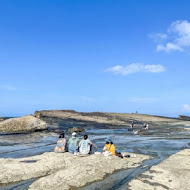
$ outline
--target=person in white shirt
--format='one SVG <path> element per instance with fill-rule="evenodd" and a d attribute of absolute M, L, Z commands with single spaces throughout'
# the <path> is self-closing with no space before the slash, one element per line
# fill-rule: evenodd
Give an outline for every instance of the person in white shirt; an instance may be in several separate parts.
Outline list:
<path fill-rule="evenodd" d="M 79 150 L 81 154 L 91 154 L 92 152 L 92 146 L 96 148 L 97 151 L 97 149 L 96 145 L 91 142 L 88 138 L 88 135 L 84 135 L 84 136 L 83 140 L 80 141 L 79 146 Z"/>

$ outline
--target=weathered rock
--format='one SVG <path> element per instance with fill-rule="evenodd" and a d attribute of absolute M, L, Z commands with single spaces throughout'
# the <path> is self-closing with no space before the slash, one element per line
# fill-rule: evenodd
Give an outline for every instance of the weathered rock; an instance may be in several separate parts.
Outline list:
<path fill-rule="evenodd" d="M 57 133 L 62 133 L 64 131 L 60 129 L 55 129 L 54 132 Z"/>
<path fill-rule="evenodd" d="M 31 132 L 38 131 L 42 130 L 47 129 L 47 124 L 39 119 L 31 115 L 29 115 L 24 117 L 18 118 L 14 118 L 5 120 L 5 121 L 0 122 L 0 132 L 6 132 L 10 133 L 19 132 Z"/>
<path fill-rule="evenodd" d="M 75 132 L 85 132 L 85 129 L 77 127 L 73 127 L 73 128 L 68 129 L 68 132 L 72 133 Z"/>
<path fill-rule="evenodd" d="M 58 154 L 58 153 L 49 152 L 44 154 L 26 158 L 18 159 L 0 159 L 0 166 L 1 170 L 0 175 L 0 184 L 4 184 L 9 183 L 30 179 L 42 177 L 32 184 L 29 189 L 44 189 L 48 190 L 53 189 L 69 189 L 71 186 L 80 187 L 90 182 L 102 179 L 108 174 L 110 174 L 117 170 L 127 168 L 137 167 L 144 160 L 149 158 L 149 156 L 137 154 L 137 158 L 126 158 L 122 159 L 118 157 L 114 156 L 106 157 L 103 155 L 91 155 L 83 157 L 74 155 L 69 153 Z"/>
<path fill-rule="evenodd" d="M 0 117 L 0 122 L 6 120 L 6 118 L 2 117 Z"/>
<path fill-rule="evenodd" d="M 156 190 L 173 189 L 177 190 L 182 189 L 180 190 L 190 189 L 190 149 L 185 149 L 171 156 L 158 165 L 156 166 L 151 167 L 150 170 L 144 173 L 136 179 L 132 180 L 129 184 L 128 189 L 133 190 L 139 189 L 140 190 L 144 189 L 148 190 L 152 190 L 152 189 Z"/>
<path fill-rule="evenodd" d="M 179 119 L 183 120 L 190 121 L 190 116 L 179 115 Z"/>
<path fill-rule="evenodd" d="M 171 118 L 158 116 L 142 114 L 137 114 L 117 113 L 95 112 L 87 112 L 89 113 L 81 112 L 77 112 L 70 110 L 46 110 L 42 111 L 37 111 L 33 114 L 37 117 L 47 122 L 51 125 L 54 123 L 58 123 L 59 127 L 69 128 L 74 125 L 75 126 L 81 126 L 83 127 L 92 126 L 97 128 L 98 126 L 105 127 L 103 126 L 118 127 L 126 127 L 128 128 L 132 121 L 135 123 L 135 127 L 138 128 L 142 128 L 142 123 L 147 122 L 148 124 L 151 129 L 153 125 L 161 126 L 159 127 L 164 128 L 169 125 L 189 126 L 190 125 L 190 121 L 185 121 L 175 118 Z"/>

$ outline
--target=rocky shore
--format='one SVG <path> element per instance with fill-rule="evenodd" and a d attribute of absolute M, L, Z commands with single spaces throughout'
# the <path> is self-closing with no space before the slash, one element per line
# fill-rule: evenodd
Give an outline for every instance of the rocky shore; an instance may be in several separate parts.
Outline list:
<path fill-rule="evenodd" d="M 190 153 L 189 149 L 181 150 L 189 143 L 190 135 L 190 121 L 176 118 L 171 118 L 140 114 L 105 113 L 101 112 L 85 113 L 66 110 L 50 110 L 48 111 L 39 111 L 32 115 L 19 118 L 11 118 L 0 121 L 0 188 L 13 185 L 11 190 L 18 184 L 22 183 L 27 186 L 21 190 L 30 189 L 77 189 L 81 187 L 86 187 L 90 183 L 99 182 L 104 183 L 104 180 L 115 174 L 118 170 L 127 171 L 131 169 L 136 170 L 144 166 L 151 169 L 148 172 L 140 171 L 141 175 L 133 176 L 134 173 L 129 176 L 124 177 L 124 180 L 131 178 L 126 182 L 125 187 L 129 189 L 188 189 L 190 184 L 186 182 L 190 176 L 188 173 L 190 171 L 189 162 Z M 59 154 L 52 153 L 52 151 L 58 139 L 59 133 L 65 132 L 66 139 L 69 139 L 73 131 L 77 131 L 80 140 L 85 132 L 89 135 L 91 140 L 102 150 L 106 137 L 111 137 L 118 150 L 125 152 L 134 152 L 138 156 L 135 158 L 127 158 L 121 159 L 117 157 L 105 157 L 102 155 L 93 155 L 85 157 L 76 156 L 69 153 Z M 142 122 L 147 122 L 149 126 L 149 130 L 142 130 Z M 134 128 L 129 128 L 132 121 L 134 122 Z M 142 162 L 150 158 L 149 154 L 154 158 L 148 161 Z M 145 166 L 145 164 L 150 163 L 150 165 Z M 133 177 L 137 177 L 130 182 Z M 165 161 L 160 163 L 161 159 Z M 27 181 L 31 183 L 27 185 Z M 160 160 L 157 163 L 156 159 Z"/>
<path fill-rule="evenodd" d="M 29 187 L 30 190 L 43 189 L 49 190 L 54 189 L 69 189 L 72 187 L 81 187 L 89 183 L 99 180 L 103 179 L 106 175 L 122 169 L 131 168 L 139 166 L 143 161 L 151 158 L 145 155 L 139 154 L 134 158 L 126 158 L 122 159 L 118 157 L 114 156 L 106 157 L 102 155 L 77 156 L 69 153 L 56 153 L 50 152 L 40 155 L 19 159 L 0 159 L 0 166 L 1 170 L 0 175 L 0 184 L 6 184 L 35 178 L 39 178 Z"/>
<path fill-rule="evenodd" d="M 176 132 L 183 132 L 189 130 L 190 125 L 190 121 L 174 118 L 165 117 L 150 115 L 142 114 L 138 114 L 130 113 L 132 114 L 122 113 L 116 113 L 94 112 L 85 113 L 83 112 L 78 112 L 67 110 L 47 110 L 45 111 L 36 111 L 34 116 L 42 120 L 47 123 L 49 131 L 55 131 L 56 129 L 67 130 L 76 126 L 80 128 L 87 129 L 96 128 L 96 129 L 100 128 L 111 129 L 122 128 L 120 129 L 128 128 L 130 131 L 130 125 L 133 120 L 134 124 L 134 128 L 131 130 L 138 130 L 138 135 L 149 135 L 164 136 L 169 133 Z M 147 122 L 150 130 L 142 130 L 142 123 Z"/>
<path fill-rule="evenodd" d="M 78 112 L 67 110 L 47 110 L 45 111 L 36 111 L 34 114 L 19 118 L 13 118 L 0 121 L 0 133 L 5 132 L 9 132 L 7 133 L 13 132 L 17 133 L 24 132 L 34 132 L 40 130 L 44 130 L 48 129 L 48 131 L 53 132 L 72 131 L 73 126 L 74 127 L 82 130 L 76 130 L 82 132 L 87 129 L 98 128 L 112 129 L 117 128 L 129 128 L 132 121 L 134 122 L 134 128 L 139 130 L 138 134 L 142 135 L 146 134 L 150 135 L 153 133 L 142 130 L 142 123 L 147 122 L 154 134 L 156 131 L 159 136 L 162 133 L 166 133 L 169 131 L 185 131 L 189 130 L 190 121 L 174 118 L 163 117 L 143 114 L 132 114 L 116 113 L 94 112 L 85 113 L 83 112 Z"/>
<path fill-rule="evenodd" d="M 142 190 L 144 189 L 149 190 L 153 190 L 151 189 L 158 190 L 166 189 L 179 190 L 186 190 L 190 189 L 190 180 L 189 182 L 190 176 L 190 149 L 185 149 L 171 156 L 156 166 L 151 167 L 150 170 L 140 175 L 138 178 L 131 181 L 128 188 L 130 190 L 137 190 L 135 189 Z"/>

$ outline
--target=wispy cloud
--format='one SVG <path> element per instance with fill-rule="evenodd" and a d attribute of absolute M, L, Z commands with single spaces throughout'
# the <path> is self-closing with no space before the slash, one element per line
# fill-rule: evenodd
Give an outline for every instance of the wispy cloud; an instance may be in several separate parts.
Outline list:
<path fill-rule="evenodd" d="M 167 34 L 161 33 L 155 33 L 153 34 L 149 34 L 149 37 L 153 39 L 156 43 L 159 43 L 167 39 Z"/>
<path fill-rule="evenodd" d="M 183 111 L 188 112 L 190 112 L 190 105 L 188 104 L 184 104 L 183 107 Z"/>
<path fill-rule="evenodd" d="M 133 63 L 131 64 L 126 66 L 118 65 L 115 66 L 107 69 L 104 71 L 109 72 L 111 72 L 115 74 L 126 75 L 142 72 L 154 73 L 158 73 L 166 71 L 165 70 L 165 68 L 161 65 L 157 64 L 159 65 L 154 64 L 150 65 L 147 64 L 147 65 L 140 63 Z"/>
<path fill-rule="evenodd" d="M 186 20 L 180 21 L 182 20 L 177 20 L 179 21 L 172 22 L 170 26 L 168 28 L 166 33 L 165 34 L 159 33 L 157 33 L 149 35 L 157 44 L 157 51 L 164 51 L 166 52 L 179 51 L 181 52 L 186 50 L 186 49 L 190 48 L 190 22 L 189 22 Z"/>
<path fill-rule="evenodd" d="M 182 49 L 179 45 L 171 43 L 168 43 L 164 45 L 159 44 L 158 46 L 157 44 L 157 51 L 163 51 L 167 52 L 176 51 L 183 51 L 183 47 Z"/>
<path fill-rule="evenodd" d="M 16 87 L 9 85 L 0 85 L 0 89 L 5 90 L 11 91 L 16 90 Z"/>

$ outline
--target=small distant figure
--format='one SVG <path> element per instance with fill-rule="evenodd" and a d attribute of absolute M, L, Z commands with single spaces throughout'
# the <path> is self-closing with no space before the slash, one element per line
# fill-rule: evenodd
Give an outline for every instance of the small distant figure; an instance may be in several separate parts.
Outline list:
<path fill-rule="evenodd" d="M 134 122 L 132 121 L 130 125 L 131 128 L 135 127 L 134 126 Z"/>
<path fill-rule="evenodd" d="M 143 129 L 148 130 L 148 123 L 146 122 L 144 123 L 143 123 L 142 127 L 143 125 Z"/>
<path fill-rule="evenodd" d="M 54 150 L 54 152 L 59 153 L 61 153 L 62 151 L 62 153 L 67 151 L 67 142 L 65 138 L 64 137 L 64 133 L 62 133 L 61 135 L 60 133 L 59 140 L 58 139 L 57 144 Z"/>
<path fill-rule="evenodd" d="M 138 134 L 139 131 L 138 130 L 134 130 L 133 133 L 134 134 Z"/>
<path fill-rule="evenodd" d="M 95 144 L 94 144 L 88 139 L 88 135 L 84 135 L 83 141 L 82 139 L 79 144 L 79 149 L 81 154 L 92 154 L 92 147 L 95 147 L 97 151 L 97 149 L 98 149 Z"/>

